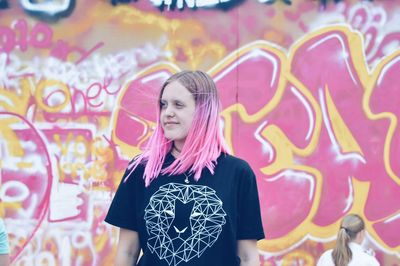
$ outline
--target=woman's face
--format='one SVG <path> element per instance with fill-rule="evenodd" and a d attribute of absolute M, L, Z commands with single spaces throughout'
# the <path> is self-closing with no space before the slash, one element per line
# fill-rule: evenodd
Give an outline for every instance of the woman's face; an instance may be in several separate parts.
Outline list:
<path fill-rule="evenodd" d="M 160 115 L 160 121 L 166 138 L 173 141 L 175 146 L 180 149 L 182 148 L 191 126 L 195 112 L 195 101 L 193 96 L 190 91 L 183 86 L 178 81 L 174 81 L 166 86 L 161 96 L 160 104 L 161 108 Z"/>

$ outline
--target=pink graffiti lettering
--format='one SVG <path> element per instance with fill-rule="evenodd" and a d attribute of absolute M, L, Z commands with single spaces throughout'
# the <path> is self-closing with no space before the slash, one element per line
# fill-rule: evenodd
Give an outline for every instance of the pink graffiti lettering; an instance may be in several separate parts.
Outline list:
<path fill-rule="evenodd" d="M 100 42 L 88 50 L 75 46 L 71 46 L 65 41 L 61 40 L 53 41 L 53 30 L 48 25 L 41 22 L 36 23 L 30 31 L 27 21 L 23 19 L 18 19 L 12 26 L 12 28 L 5 26 L 0 26 L 0 34 L 2 42 L 0 44 L 0 52 L 10 53 L 17 49 L 26 52 L 30 46 L 35 49 L 50 49 L 49 55 L 64 61 L 72 61 L 78 64 L 87 58 L 95 51 L 102 47 L 104 43 Z"/>

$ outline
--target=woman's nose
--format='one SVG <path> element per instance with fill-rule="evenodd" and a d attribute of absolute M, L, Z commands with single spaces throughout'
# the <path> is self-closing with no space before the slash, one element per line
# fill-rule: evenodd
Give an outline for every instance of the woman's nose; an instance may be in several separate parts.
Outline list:
<path fill-rule="evenodd" d="M 165 113 L 167 116 L 172 117 L 175 115 L 173 108 L 169 107 L 167 107 Z"/>

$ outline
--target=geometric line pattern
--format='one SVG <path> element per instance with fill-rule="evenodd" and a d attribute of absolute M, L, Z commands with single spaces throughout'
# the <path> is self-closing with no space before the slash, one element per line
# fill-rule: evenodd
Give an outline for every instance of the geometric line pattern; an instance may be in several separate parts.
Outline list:
<path fill-rule="evenodd" d="M 144 219 L 146 223 L 146 228 L 149 235 L 147 245 L 152 253 L 156 253 L 159 258 L 167 261 L 169 265 L 175 266 L 184 261 L 187 262 L 195 257 L 200 257 L 207 248 L 212 246 L 218 238 L 222 230 L 222 227 L 226 222 L 225 218 L 226 214 L 222 208 L 222 201 L 219 199 L 214 190 L 205 186 L 170 183 L 160 187 L 158 191 L 152 196 L 145 210 L 145 214 Z M 192 204 L 188 220 L 188 227 L 181 230 L 173 226 L 177 212 L 176 207 L 179 204 Z M 186 232 L 192 232 L 186 237 L 181 236 Z M 178 234 L 170 234 L 171 230 Z"/>

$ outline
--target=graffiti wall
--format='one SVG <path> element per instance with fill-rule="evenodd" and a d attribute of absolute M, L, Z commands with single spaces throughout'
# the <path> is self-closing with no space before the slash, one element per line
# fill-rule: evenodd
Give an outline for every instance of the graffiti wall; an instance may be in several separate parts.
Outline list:
<path fill-rule="evenodd" d="M 400 265 L 400 129 L 398 123 L 400 116 L 400 6 L 395 0 L 328 2 L 322 7 L 319 2 L 309 0 L 287 1 L 235 0 L 215 1 L 198 0 L 82 1 L 0 1 L 0 69 L 0 209 L 9 232 L 13 265 L 111 265 L 116 251 L 117 229 L 102 222 L 129 159 L 140 152 L 152 131 L 156 117 L 154 106 L 158 88 L 169 75 L 183 69 L 199 69 L 207 71 L 217 83 L 223 106 L 224 134 L 234 154 L 247 160 L 256 172 L 266 238 L 258 243 L 262 265 L 314 265 L 322 252 L 332 247 L 341 217 L 350 212 L 359 213 L 365 220 L 368 234 L 366 246 L 373 248 L 381 265 Z"/>

